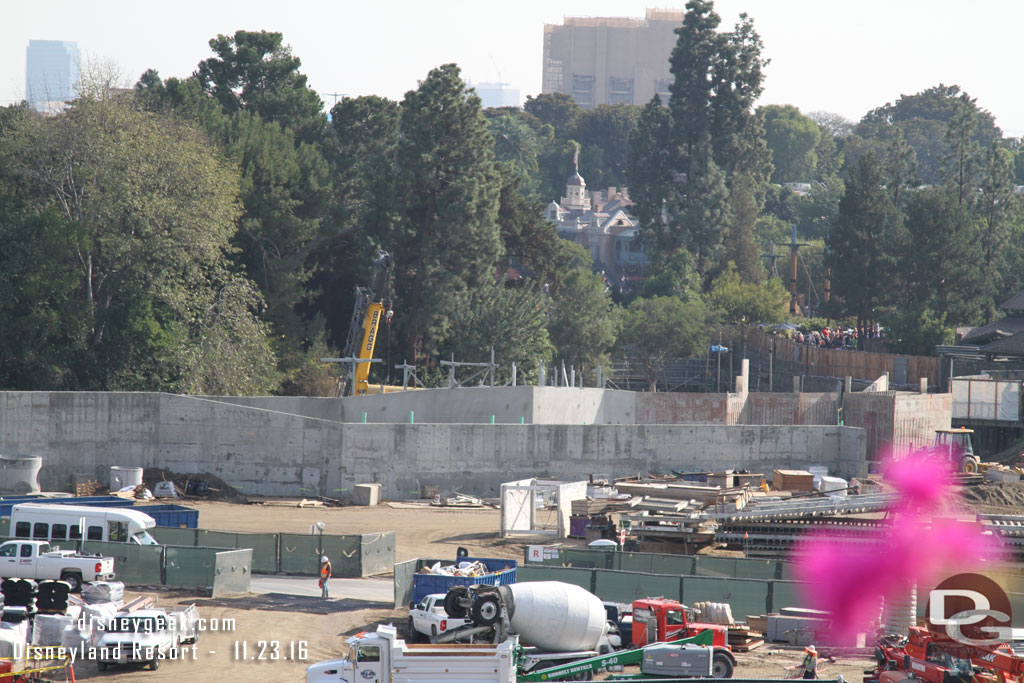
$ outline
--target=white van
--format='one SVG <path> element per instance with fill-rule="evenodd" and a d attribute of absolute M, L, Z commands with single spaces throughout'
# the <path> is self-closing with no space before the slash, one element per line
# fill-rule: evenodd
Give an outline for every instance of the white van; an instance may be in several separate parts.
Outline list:
<path fill-rule="evenodd" d="M 56 504 L 20 503 L 12 506 L 10 532 L 16 539 L 28 538 L 53 542 L 88 540 L 122 542 L 146 545 L 158 545 L 156 541 L 148 531 L 156 526 L 154 519 L 140 511 L 124 508 L 93 507 Z"/>

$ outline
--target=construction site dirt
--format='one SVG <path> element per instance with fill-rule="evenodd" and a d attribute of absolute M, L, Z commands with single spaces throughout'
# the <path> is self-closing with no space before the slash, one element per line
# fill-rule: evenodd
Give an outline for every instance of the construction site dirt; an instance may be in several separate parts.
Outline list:
<path fill-rule="evenodd" d="M 78 679 L 101 678 L 128 681 L 192 680 L 207 681 L 238 679 L 254 682 L 302 681 L 306 665 L 342 655 L 346 650 L 345 638 L 358 632 L 375 629 L 378 624 L 395 623 L 401 630 L 407 617 L 407 609 L 394 609 L 391 601 L 383 602 L 377 590 L 376 600 L 359 599 L 359 579 L 346 582 L 344 596 L 325 601 L 312 594 L 317 589 L 315 577 L 293 579 L 300 586 L 310 585 L 306 595 L 267 593 L 215 599 L 170 591 L 145 591 L 157 595 L 161 606 L 196 604 L 203 619 L 235 624 L 231 630 L 205 630 L 199 638 L 195 660 L 169 661 L 155 671 L 125 665 L 100 674 L 93 662 L 80 662 L 75 668 Z M 373 507 L 297 507 L 298 501 L 268 501 L 264 504 L 235 505 L 226 502 L 187 502 L 200 510 L 201 527 L 220 530 L 308 532 L 310 525 L 323 520 L 328 533 L 351 534 L 395 530 L 397 561 L 420 557 L 453 557 L 460 546 L 485 556 L 523 559 L 522 541 L 509 542 L 498 537 L 499 511 L 490 508 L 468 509 L 440 508 L 417 504 L 395 509 L 385 504 Z M 783 678 L 786 668 L 800 663 L 802 648 L 766 644 L 750 652 L 737 654 L 736 678 Z M 873 661 L 867 656 L 841 657 L 825 664 L 820 676 L 831 679 L 841 674 L 846 680 L 858 680 Z"/>

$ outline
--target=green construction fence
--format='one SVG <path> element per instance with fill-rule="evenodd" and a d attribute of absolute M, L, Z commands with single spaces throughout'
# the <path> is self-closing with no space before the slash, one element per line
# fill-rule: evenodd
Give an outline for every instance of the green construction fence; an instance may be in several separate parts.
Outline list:
<path fill-rule="evenodd" d="M 351 535 L 237 532 L 202 529 L 185 529 L 169 527 L 157 527 L 152 534 L 161 543 L 178 546 L 210 546 L 222 548 L 252 549 L 252 572 L 259 574 L 275 574 L 279 573 L 314 576 L 318 575 L 321 554 L 326 554 L 331 560 L 334 576 L 344 578 L 357 578 L 391 571 L 395 561 L 395 532 L 391 531 L 376 533 Z"/>
<path fill-rule="evenodd" d="M 252 572 L 252 551 L 248 549 L 160 545 L 140 545 L 114 542 L 94 541 L 83 541 L 82 552 L 113 558 L 116 578 L 128 585 L 158 586 L 209 591 L 213 597 L 249 592 Z"/>
<path fill-rule="evenodd" d="M 539 563 L 531 563 L 517 568 L 517 581 L 562 581 L 585 587 L 603 600 L 626 603 L 642 597 L 661 597 L 677 600 L 686 604 L 704 601 L 729 603 L 735 619 L 740 620 L 790 607 L 803 605 L 798 582 L 774 579 L 721 577 L 668 574 L 661 575 L 608 569 L 546 566 Z"/>
<path fill-rule="evenodd" d="M 793 579 L 793 563 L 777 560 L 768 560 L 745 558 L 728 558 L 688 555 L 675 555 L 559 547 L 556 556 L 539 561 L 531 560 L 528 548 L 524 550 L 524 559 L 520 566 L 562 566 L 603 569 L 631 572 L 739 578 L 781 579 Z"/>

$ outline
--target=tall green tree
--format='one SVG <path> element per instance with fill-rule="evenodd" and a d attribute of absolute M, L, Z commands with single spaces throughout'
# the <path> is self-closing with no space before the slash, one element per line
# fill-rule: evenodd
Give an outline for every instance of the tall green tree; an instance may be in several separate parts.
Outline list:
<path fill-rule="evenodd" d="M 554 224 L 543 218 L 543 206 L 524 197 L 518 188 L 522 177 L 505 167 L 500 172 L 501 182 L 499 200 L 498 221 L 503 248 L 503 254 L 498 265 L 498 271 L 504 273 L 511 267 L 528 270 L 536 284 L 553 294 L 557 293 L 563 279 L 573 268 L 581 265 L 590 268 L 591 256 L 583 247 L 558 236 Z"/>
<path fill-rule="evenodd" d="M 976 187 L 978 168 L 979 145 L 973 138 L 973 133 L 976 126 L 975 114 L 972 101 L 964 95 L 955 101 L 952 115 L 949 120 L 944 139 L 946 150 L 942 158 L 944 182 L 954 194 L 959 204 L 969 203 L 972 197 L 972 191 Z"/>
<path fill-rule="evenodd" d="M 480 108 L 480 100 L 462 81 L 458 67 L 449 63 L 431 71 L 415 91 L 409 91 L 401 103 L 400 135 L 397 150 L 396 200 L 402 207 L 400 220 L 387 237 L 396 258 L 395 288 L 405 310 L 398 320 L 406 359 L 416 364 L 426 362 L 449 332 L 451 317 L 465 301 L 469 291 L 495 275 L 494 268 L 502 252 L 497 213 L 501 182 L 493 158 L 493 141 Z"/>
<path fill-rule="evenodd" d="M 982 276 L 989 290 L 984 312 L 984 322 L 989 324 L 996 314 L 996 299 L 1006 291 L 1003 274 L 1013 270 L 1013 256 L 1021 251 L 1012 244 L 1013 219 L 1020 216 L 1021 204 L 1014 190 L 1012 153 L 993 143 L 983 157 L 978 196 L 975 203 L 975 212 L 980 218 L 982 227 L 981 246 L 983 253 Z"/>
<path fill-rule="evenodd" d="M 741 175 L 734 180 L 731 195 L 731 209 L 732 219 L 725 242 L 725 261 L 732 263 L 744 281 L 758 284 L 763 279 L 763 269 L 758 248 L 754 239 L 754 229 L 759 214 L 755 200 L 752 183 L 747 176 Z"/>
<path fill-rule="evenodd" d="M 654 241 L 670 253 L 683 246 L 693 252 L 699 272 L 705 273 L 720 257 L 723 237 L 731 219 L 729 190 L 734 174 L 743 171 L 754 183 L 758 198 L 771 167 L 762 138 L 762 121 L 751 109 L 762 88 L 764 60 L 760 58 L 761 41 L 745 14 L 732 32 L 718 32 L 720 20 L 709 0 L 690 0 L 669 63 L 674 78 L 669 105 L 670 118 L 668 172 L 650 188 L 643 185 L 652 181 L 646 174 L 629 178 L 632 189 L 649 205 L 640 209 L 648 216 L 655 216 L 664 208 L 667 220 L 663 229 L 653 220 L 642 221 L 647 243 Z M 645 111 L 637 128 L 638 153 L 632 167 L 636 171 L 659 141 L 640 137 L 660 130 L 655 116 Z M 662 183 L 670 183 L 662 198 Z"/>
<path fill-rule="evenodd" d="M 902 129 L 896 128 L 888 147 L 883 167 L 887 188 L 895 203 L 899 206 L 905 191 L 918 185 L 916 154 L 913 147 L 909 146 L 906 141 Z"/>
<path fill-rule="evenodd" d="M 23 115 L 4 131 L 3 163 L 32 204 L 29 211 L 47 222 L 46 232 L 58 226 L 66 235 L 66 247 L 51 254 L 57 262 L 40 266 L 41 272 L 51 269 L 62 292 L 57 309 L 65 326 L 63 348 L 51 361 L 60 364 L 58 388 L 79 389 L 186 391 L 196 393 L 259 393 L 272 387 L 276 379 L 265 327 L 256 317 L 262 300 L 249 281 L 230 270 L 229 246 L 238 213 L 238 176 L 195 129 L 180 121 L 141 110 L 133 96 L 107 92 L 96 98 L 84 97 L 59 116 Z"/>
<path fill-rule="evenodd" d="M 731 323 L 779 323 L 787 318 L 790 296 L 785 287 L 779 279 L 774 277 L 769 278 L 762 284 L 743 280 L 734 263 L 730 262 L 727 267 L 712 283 L 708 296 L 710 306 L 721 313 L 723 321 Z"/>
<path fill-rule="evenodd" d="M 952 324 L 972 324 L 982 318 L 985 289 L 982 277 L 983 257 L 980 224 L 959 201 L 954 192 L 943 189 L 929 189 L 910 193 L 905 208 L 905 224 L 913 249 L 905 251 L 898 265 L 898 271 L 905 282 L 900 289 L 902 305 L 913 310 L 930 309 L 935 316 Z"/>
<path fill-rule="evenodd" d="M 291 128 L 299 142 L 311 143 L 319 141 L 326 123 L 321 99 L 307 84 L 307 77 L 299 72 L 301 62 L 284 43 L 282 33 L 262 31 L 258 32 L 239 30 L 233 36 L 219 35 L 208 43 L 215 56 L 200 62 L 196 74 L 204 89 L 215 97 L 225 112 L 229 113 L 244 110 L 256 113 L 265 121 L 276 123 L 283 128 Z"/>
<path fill-rule="evenodd" d="M 768 105 L 760 108 L 765 120 L 765 139 L 771 152 L 772 164 L 774 168 L 771 178 L 775 183 L 796 182 L 809 182 L 815 178 L 818 164 L 817 149 L 821 139 L 821 131 L 815 122 L 801 113 L 798 108 L 792 105 Z"/>
<path fill-rule="evenodd" d="M 452 318 L 452 332 L 445 347 L 459 359 L 471 362 L 484 362 L 489 359 L 492 347 L 499 367 L 496 376 L 496 381 L 505 382 L 511 378 L 512 363 L 516 363 L 521 382 L 526 380 L 539 361 L 550 362 L 552 347 L 546 327 L 547 320 L 545 296 L 532 288 L 508 288 L 492 279 L 484 281 L 470 292 L 467 304 L 458 308 Z"/>
<path fill-rule="evenodd" d="M 671 147 L 672 120 L 668 111 L 661 103 L 659 98 L 655 97 L 643 108 L 636 127 L 630 136 L 627 172 L 631 197 L 635 204 L 634 210 L 639 221 L 641 240 L 652 251 L 670 252 L 676 243 L 663 215 L 665 203 L 672 192 L 675 160 Z"/>
<path fill-rule="evenodd" d="M 608 365 L 608 353 L 615 340 L 615 332 L 612 301 L 600 276 L 588 269 L 576 268 L 567 273 L 558 292 L 553 296 L 548 327 L 551 339 L 556 349 L 556 358 L 576 367 L 593 369 L 598 365 Z"/>
<path fill-rule="evenodd" d="M 882 170 L 872 153 L 861 155 L 850 174 L 839 208 L 836 224 L 830 235 L 828 261 L 832 271 L 833 290 L 839 294 L 842 301 L 842 312 L 857 318 L 858 329 L 865 329 L 878 318 L 875 309 L 893 299 L 897 292 L 899 255 L 904 242 L 900 215 L 883 186 Z"/>
<path fill-rule="evenodd" d="M 306 319 L 322 316 L 327 339 L 338 349 L 344 345 L 355 300 L 355 286 L 366 286 L 379 249 L 392 250 L 384 237 L 401 214 L 394 198 L 394 173 L 399 132 L 400 109 L 397 102 L 374 96 L 341 99 L 331 110 L 331 124 L 324 148 L 332 179 L 328 221 L 324 221 L 318 236 L 306 249 L 309 253 L 304 263 L 313 273 L 307 283 L 307 304 L 299 308 Z M 377 343 L 387 343 L 387 337 L 382 337 Z"/>
<path fill-rule="evenodd" d="M 629 151 L 629 139 L 638 121 L 642 107 L 624 104 L 616 105 L 600 105 L 590 110 L 582 111 L 575 122 L 574 137 L 581 145 L 584 151 L 581 157 L 581 173 L 591 187 L 600 188 L 625 185 Z M 600 149 L 600 164 L 588 165 L 589 158 L 597 162 L 596 151 Z"/>
<path fill-rule="evenodd" d="M 644 368 L 647 375 L 649 391 L 657 391 L 659 375 L 671 359 L 689 357 L 702 347 L 706 338 L 707 312 L 701 301 L 684 302 L 674 297 L 637 298 L 626 308 L 621 310 L 617 346 L 620 352 L 638 360 Z"/>
<path fill-rule="evenodd" d="M 547 93 L 534 96 L 528 96 L 523 109 L 544 124 L 550 125 L 553 129 L 555 137 L 559 139 L 567 139 L 572 136 L 578 119 L 582 111 L 570 95 L 563 93 Z"/>
<path fill-rule="evenodd" d="M 897 100 L 869 112 L 855 128 L 856 135 L 865 140 L 880 140 L 883 146 L 890 137 L 894 128 L 901 130 L 908 145 L 913 148 L 918 162 L 917 174 L 924 184 L 937 184 L 943 181 L 943 160 L 948 151 L 944 141 L 944 133 L 962 105 L 967 104 L 974 122 L 971 139 L 984 149 L 1003 136 L 991 113 L 977 106 L 976 101 L 955 85 L 947 86 L 941 84 L 912 95 L 903 95 Z M 852 164 L 856 157 L 848 155 L 848 161 Z M 881 159 L 881 154 L 876 149 L 876 155 Z"/>

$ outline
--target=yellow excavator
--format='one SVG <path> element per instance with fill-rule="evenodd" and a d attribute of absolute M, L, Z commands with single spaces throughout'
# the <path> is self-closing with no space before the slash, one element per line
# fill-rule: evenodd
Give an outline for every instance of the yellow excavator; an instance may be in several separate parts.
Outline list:
<path fill-rule="evenodd" d="M 368 379 L 375 346 L 382 320 L 388 324 L 393 316 L 390 297 L 390 277 L 393 266 L 392 258 L 386 251 L 379 251 L 375 264 L 373 278 L 369 287 L 356 287 L 356 299 L 344 352 L 344 358 L 353 359 L 354 371 L 346 377 L 342 376 L 342 396 L 358 396 L 366 394 L 369 388 Z"/>

